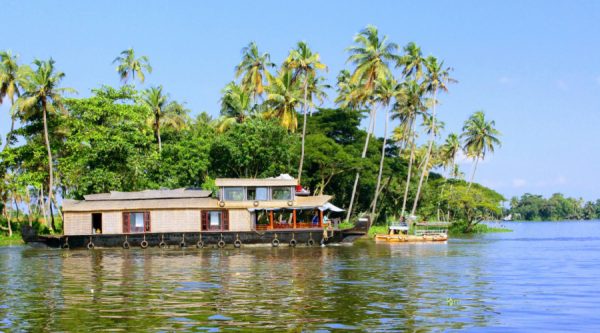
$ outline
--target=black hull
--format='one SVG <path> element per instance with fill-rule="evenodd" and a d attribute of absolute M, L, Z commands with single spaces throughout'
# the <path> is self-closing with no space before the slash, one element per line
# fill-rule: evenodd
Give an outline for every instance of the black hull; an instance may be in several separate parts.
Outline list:
<path fill-rule="evenodd" d="M 366 233 L 354 230 L 342 230 L 328 231 L 326 235 L 322 230 L 297 230 L 279 230 L 235 232 L 237 231 L 215 232 L 155 233 L 140 234 L 96 235 L 47 236 L 34 236 L 24 237 L 25 242 L 34 246 L 46 246 L 56 248 L 105 248 L 124 247 L 129 248 L 162 247 L 178 248 L 183 247 L 243 247 L 249 245 L 263 244 L 272 246 L 276 245 L 281 246 L 316 246 L 321 244 L 344 243 L 352 242 Z"/>

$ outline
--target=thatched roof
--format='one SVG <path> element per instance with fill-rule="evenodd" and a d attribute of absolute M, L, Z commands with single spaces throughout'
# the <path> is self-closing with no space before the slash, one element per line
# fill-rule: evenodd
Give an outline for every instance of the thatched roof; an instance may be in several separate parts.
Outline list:
<path fill-rule="evenodd" d="M 136 200 L 159 199 L 182 198 L 207 198 L 211 196 L 211 191 L 192 189 L 180 188 L 171 190 L 167 189 L 153 190 L 147 190 L 136 192 L 124 192 L 112 191 L 109 193 L 103 193 L 86 195 L 84 197 L 86 201 L 95 201 L 118 200 Z"/>
<path fill-rule="evenodd" d="M 215 181 L 216 186 L 221 187 L 249 186 L 294 186 L 297 184 L 297 180 L 293 178 L 264 178 L 260 179 L 254 178 L 217 178 Z"/>
<path fill-rule="evenodd" d="M 98 199 L 78 201 L 79 200 L 63 200 L 63 212 L 91 212 L 114 211 L 141 210 L 158 210 L 181 209 L 242 209 L 253 208 L 257 209 L 274 208 L 289 208 L 320 207 L 331 200 L 331 196 L 324 195 L 318 196 L 296 197 L 291 207 L 288 205 L 288 201 L 259 201 L 258 206 L 254 206 L 254 201 L 227 201 L 224 207 L 220 207 L 218 199 L 210 198 L 170 198 L 148 199 L 118 199 L 104 200 Z"/>

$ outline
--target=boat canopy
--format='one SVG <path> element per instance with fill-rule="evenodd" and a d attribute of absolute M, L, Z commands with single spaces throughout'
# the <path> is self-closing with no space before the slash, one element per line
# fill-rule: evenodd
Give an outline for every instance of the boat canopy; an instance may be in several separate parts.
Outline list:
<path fill-rule="evenodd" d="M 254 208 L 248 208 L 248 211 L 251 212 L 259 211 L 263 210 L 267 211 L 290 210 L 298 210 L 313 209 L 317 209 L 321 211 L 325 211 L 328 210 L 334 212 L 343 212 L 344 210 L 330 203 L 325 203 L 324 205 L 320 206 L 305 206 L 283 207 L 276 207 Z"/>

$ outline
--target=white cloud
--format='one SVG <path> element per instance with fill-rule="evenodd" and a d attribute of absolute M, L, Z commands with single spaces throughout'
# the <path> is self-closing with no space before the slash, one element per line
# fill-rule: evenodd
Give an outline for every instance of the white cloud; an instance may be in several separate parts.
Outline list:
<path fill-rule="evenodd" d="M 527 186 L 527 181 L 523 179 L 520 178 L 516 178 L 512 180 L 512 186 L 515 188 L 520 188 L 525 186 L 526 184 Z"/>

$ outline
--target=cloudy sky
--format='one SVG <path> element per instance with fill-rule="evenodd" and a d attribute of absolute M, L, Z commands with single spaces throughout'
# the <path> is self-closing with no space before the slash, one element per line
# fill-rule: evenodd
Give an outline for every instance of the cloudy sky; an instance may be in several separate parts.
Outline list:
<path fill-rule="evenodd" d="M 240 3 L 220 1 L 209 4 L 192 1 L 107 1 L 103 2 L 65 1 L 57 2 L 4 0 L 1 5 L 4 33 L 0 39 L 0 49 L 10 49 L 21 56 L 21 62 L 29 62 L 34 58 L 55 58 L 58 68 L 68 74 L 63 85 L 78 89 L 80 96 L 88 96 L 91 89 L 103 84 L 118 85 L 119 81 L 111 61 L 125 48 L 133 47 L 137 53 L 149 56 L 154 70 L 144 86 L 162 84 L 173 98 L 186 102 L 194 112 L 206 111 L 214 115 L 218 112 L 219 91 L 233 76 L 233 67 L 239 62 L 241 47 L 254 40 L 279 63 L 298 40 L 306 40 L 330 68 L 325 75 L 333 84 L 337 72 L 347 66 L 345 48 L 351 44 L 353 35 L 367 24 L 374 24 L 400 46 L 414 40 L 425 52 L 436 56 L 455 69 L 453 75 L 460 82 L 450 87 L 450 93 L 441 96 L 440 117 L 446 122 L 446 133 L 460 131 L 463 121 L 475 110 L 484 110 L 502 132 L 503 146 L 479 166 L 476 180 L 497 190 L 508 197 L 528 192 L 547 195 L 558 192 L 587 199 L 600 198 L 600 140 L 597 135 L 600 125 L 600 1 L 346 1 L 343 6 L 340 2 L 310 1 L 285 3 L 281 1 Z M 0 106 L 0 134 L 4 137 L 9 126 L 7 106 Z M 464 160 L 460 167 L 469 175 L 471 164 Z M 377 131 L 382 134 L 383 123 L 380 118 Z"/>

